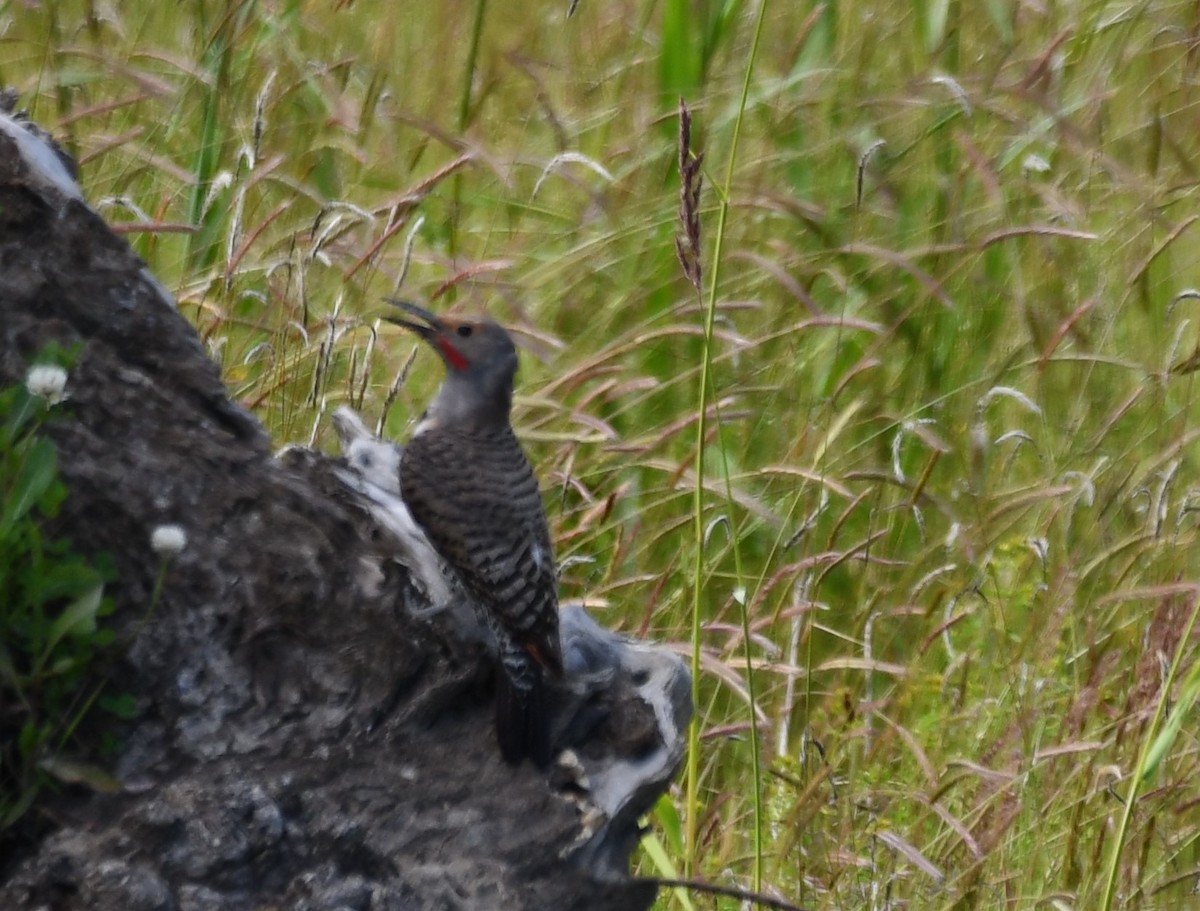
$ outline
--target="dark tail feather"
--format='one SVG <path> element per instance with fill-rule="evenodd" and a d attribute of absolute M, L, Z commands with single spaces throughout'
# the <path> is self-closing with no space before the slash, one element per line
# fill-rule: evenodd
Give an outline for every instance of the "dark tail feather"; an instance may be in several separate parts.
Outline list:
<path fill-rule="evenodd" d="M 547 688 L 540 669 L 534 668 L 534 674 L 524 674 L 520 686 L 515 683 L 502 665 L 498 670 L 498 681 L 496 697 L 496 731 L 502 756 L 508 762 L 515 765 L 528 756 L 538 768 L 546 768 L 552 759 Z"/>

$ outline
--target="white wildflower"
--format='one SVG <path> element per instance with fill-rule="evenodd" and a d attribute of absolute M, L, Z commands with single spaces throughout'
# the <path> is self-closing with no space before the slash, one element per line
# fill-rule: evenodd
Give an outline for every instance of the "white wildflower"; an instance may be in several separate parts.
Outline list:
<path fill-rule="evenodd" d="M 35 365 L 29 371 L 26 378 L 26 387 L 31 394 L 45 400 L 48 405 L 57 405 L 65 399 L 65 388 L 67 380 L 67 371 L 56 365 Z"/>
<path fill-rule="evenodd" d="M 181 526 L 173 524 L 167 524 L 156 527 L 153 531 L 151 538 L 151 546 L 153 551 L 163 557 L 172 557 L 178 555 L 187 545 L 187 536 L 185 531 Z"/>
<path fill-rule="evenodd" d="M 1026 176 L 1039 175 L 1043 175 L 1051 172 L 1051 164 L 1043 157 L 1035 153 L 1030 153 L 1024 159 L 1022 163 L 1022 169 Z"/>

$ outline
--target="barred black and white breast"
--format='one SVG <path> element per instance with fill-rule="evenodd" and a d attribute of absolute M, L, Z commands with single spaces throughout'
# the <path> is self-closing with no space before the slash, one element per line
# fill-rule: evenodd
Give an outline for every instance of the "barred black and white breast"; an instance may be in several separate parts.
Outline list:
<path fill-rule="evenodd" d="M 420 429 L 405 447 L 401 464 L 402 495 L 413 516 L 440 555 L 454 568 L 470 595 L 547 671 L 557 678 L 563 671 L 558 629 L 557 580 L 552 546 L 537 480 L 517 438 L 507 423 L 488 426 L 435 425 Z"/>

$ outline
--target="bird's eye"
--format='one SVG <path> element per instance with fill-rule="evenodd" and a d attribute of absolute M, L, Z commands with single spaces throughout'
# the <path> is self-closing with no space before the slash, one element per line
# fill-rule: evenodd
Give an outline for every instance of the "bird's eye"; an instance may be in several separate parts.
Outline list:
<path fill-rule="evenodd" d="M 473 331 L 473 327 L 465 324 L 457 326 L 457 334 L 461 337 L 465 338 L 470 336 Z"/>

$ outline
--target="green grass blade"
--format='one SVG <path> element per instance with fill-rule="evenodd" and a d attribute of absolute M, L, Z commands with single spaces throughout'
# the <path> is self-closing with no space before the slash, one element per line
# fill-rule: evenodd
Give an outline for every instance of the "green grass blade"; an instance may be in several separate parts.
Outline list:
<path fill-rule="evenodd" d="M 730 196 L 743 120 L 748 101 L 752 77 L 768 3 L 762 0 L 759 7 L 753 41 L 747 60 L 722 191 L 710 270 L 707 306 L 704 312 L 703 356 L 699 381 L 693 514 L 696 554 L 692 611 L 692 653 L 693 699 L 699 713 L 700 630 L 704 569 L 704 457 L 707 426 L 706 416 L 712 398 L 712 348 L 723 247 L 728 218 Z M 753 783 L 754 845 L 754 890 L 760 889 L 762 878 L 762 774 L 749 620 L 736 518 L 736 510 L 724 447 L 724 435 L 720 434 L 720 459 L 725 487 L 738 591 L 742 591 L 740 608 L 747 662 L 747 687 L 749 692 Z M 695 717 L 689 729 L 687 788 L 688 799 L 687 858 L 692 863 L 697 849 L 699 717 Z"/>

